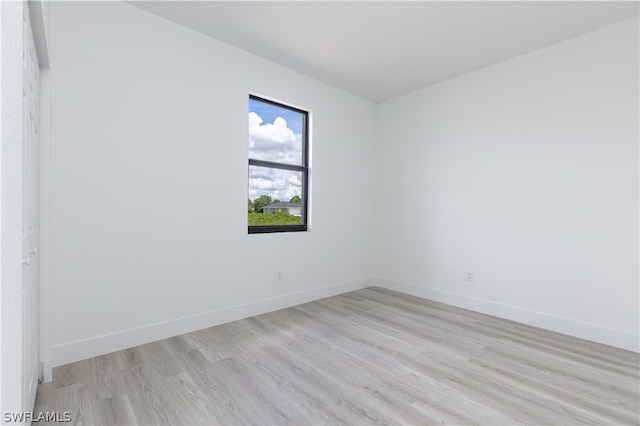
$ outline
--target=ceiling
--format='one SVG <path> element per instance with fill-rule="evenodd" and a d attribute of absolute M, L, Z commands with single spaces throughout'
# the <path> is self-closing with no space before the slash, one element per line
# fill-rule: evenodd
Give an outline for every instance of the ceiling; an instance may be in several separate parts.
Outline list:
<path fill-rule="evenodd" d="M 636 1 L 546 1 L 532 2 L 508 1 L 494 2 L 472 1 L 200 1 L 135 1 L 130 3 L 155 14 L 359 96 L 377 102 L 398 96 L 423 87 L 473 71 L 590 31 L 638 14 L 640 2 Z"/>

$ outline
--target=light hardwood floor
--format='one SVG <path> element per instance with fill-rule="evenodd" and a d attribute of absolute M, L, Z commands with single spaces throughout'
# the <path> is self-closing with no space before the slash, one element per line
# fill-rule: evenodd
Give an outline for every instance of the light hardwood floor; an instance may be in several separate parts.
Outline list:
<path fill-rule="evenodd" d="M 34 412 L 70 411 L 73 424 L 286 424 L 290 425 L 359 424 L 639 424 L 639 354 L 633 353 L 382 289 L 369 288 L 242 320 L 55 368 L 52 382 L 40 385 Z"/>

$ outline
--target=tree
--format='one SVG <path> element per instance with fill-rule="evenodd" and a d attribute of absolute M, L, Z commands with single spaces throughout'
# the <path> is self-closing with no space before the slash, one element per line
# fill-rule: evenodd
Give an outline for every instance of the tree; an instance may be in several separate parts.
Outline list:
<path fill-rule="evenodd" d="M 273 204 L 271 197 L 268 195 L 261 195 L 260 197 L 256 198 L 253 202 L 253 211 L 256 213 L 263 213 L 262 209 L 266 206 Z"/>
<path fill-rule="evenodd" d="M 297 196 L 292 197 L 290 201 L 292 203 L 302 204 L 302 200 L 300 196 L 296 195 Z"/>
<path fill-rule="evenodd" d="M 248 213 L 250 213 L 254 212 L 254 204 L 252 200 L 250 199 L 248 199 Z"/>

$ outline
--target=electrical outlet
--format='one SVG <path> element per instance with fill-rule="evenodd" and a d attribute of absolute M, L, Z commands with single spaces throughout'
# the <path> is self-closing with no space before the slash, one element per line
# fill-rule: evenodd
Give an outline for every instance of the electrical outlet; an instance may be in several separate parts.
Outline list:
<path fill-rule="evenodd" d="M 283 271 L 281 270 L 277 270 L 275 273 L 275 280 L 279 281 L 282 280 L 283 280 Z"/>
<path fill-rule="evenodd" d="M 469 282 L 473 282 L 474 280 L 474 272 L 472 271 L 467 271 L 466 277 L 466 281 Z"/>

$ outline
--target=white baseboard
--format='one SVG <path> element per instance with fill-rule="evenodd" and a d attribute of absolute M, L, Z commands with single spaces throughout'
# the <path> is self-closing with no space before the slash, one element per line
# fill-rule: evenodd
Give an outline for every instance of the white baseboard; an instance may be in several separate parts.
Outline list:
<path fill-rule="evenodd" d="M 515 306 L 503 304 L 483 299 L 479 299 L 408 283 L 377 277 L 372 279 L 372 285 L 375 286 L 466 309 L 522 323 L 580 338 L 640 353 L 640 336 L 631 332 L 553 315 L 547 313 L 525 309 Z"/>
<path fill-rule="evenodd" d="M 332 296 L 373 286 L 379 287 L 522 323 L 584 339 L 640 353 L 639 336 L 631 332 L 615 329 L 509 305 L 470 297 L 403 282 L 377 277 L 359 279 L 243 304 L 186 317 L 58 345 L 51 348 L 51 358 L 42 361 L 42 374 L 44 381 L 50 381 L 52 368 L 58 366 L 190 332 Z"/>
<path fill-rule="evenodd" d="M 49 365 L 54 367 L 147 343 L 171 337 L 277 310 L 328 297 L 365 288 L 371 285 L 370 278 L 362 278 L 357 280 L 335 284 L 248 303 L 172 320 L 158 323 L 58 345 L 51 348 L 51 361 Z"/>

